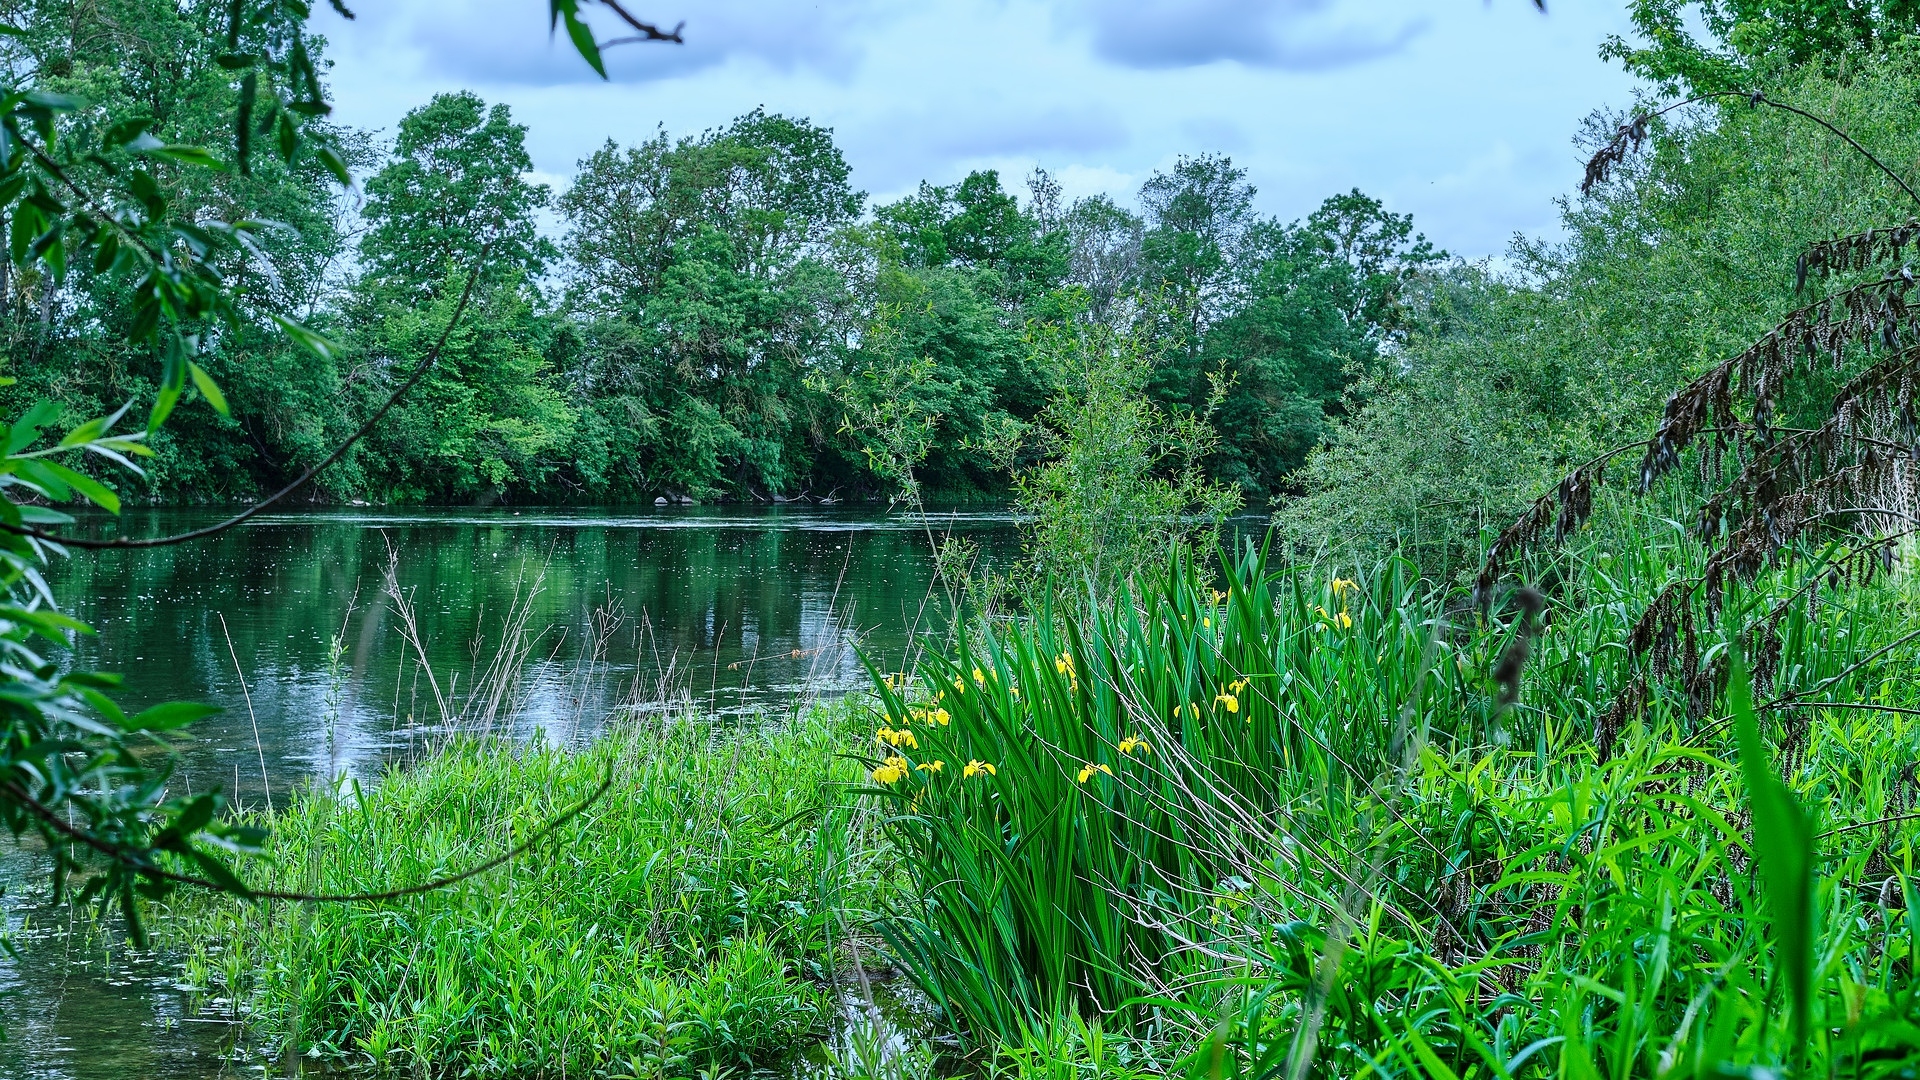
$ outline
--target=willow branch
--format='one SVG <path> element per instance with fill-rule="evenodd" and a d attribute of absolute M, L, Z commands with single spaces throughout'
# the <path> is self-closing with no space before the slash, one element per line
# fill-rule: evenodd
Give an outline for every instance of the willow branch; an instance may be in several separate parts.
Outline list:
<path fill-rule="evenodd" d="M 1766 105 L 1810 120 L 1836 135 L 1890 178 L 1910 198 L 1920 205 L 1920 195 L 1902 177 L 1843 130 L 1824 118 L 1794 106 L 1768 98 L 1761 91 L 1720 91 L 1692 97 L 1651 112 L 1639 114 L 1620 126 L 1613 140 L 1593 160 L 1598 162 L 1625 139 L 1631 138 L 1636 146 L 1644 135 L 1646 122 L 1689 105 L 1717 99 L 1742 98 L 1754 106 Z M 1593 184 L 1591 179 L 1582 185 L 1583 192 Z M 1610 159 L 1617 162 L 1620 155 L 1616 152 Z M 1594 175 L 1590 164 L 1590 177 Z"/>

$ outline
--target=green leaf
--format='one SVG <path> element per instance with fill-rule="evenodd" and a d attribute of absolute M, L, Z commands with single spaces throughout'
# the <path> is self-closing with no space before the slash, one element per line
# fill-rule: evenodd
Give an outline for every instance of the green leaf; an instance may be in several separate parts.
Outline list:
<path fill-rule="evenodd" d="M 200 719 L 220 713 L 223 709 L 206 703 L 178 701 L 154 706 L 140 712 L 129 719 L 124 726 L 126 731 L 164 731 L 176 729 Z"/>
<path fill-rule="evenodd" d="M 121 508 L 121 501 L 113 491 L 98 481 L 70 468 L 51 461 L 41 461 L 41 465 L 59 477 L 88 500 L 114 514 L 118 514 Z"/>
<path fill-rule="evenodd" d="M 139 116 L 116 123 L 109 127 L 103 137 L 103 142 L 109 147 L 123 147 L 147 132 L 152 123 L 151 118 Z"/>
<path fill-rule="evenodd" d="M 188 366 L 190 374 L 195 385 L 213 408 L 223 416 L 230 415 L 227 401 L 213 378 L 199 364 L 189 361 Z"/>
<path fill-rule="evenodd" d="M 62 404 L 54 401 L 43 399 L 31 406 L 25 415 L 12 426 L 6 445 L 5 454 L 11 456 L 18 453 L 34 443 L 39 437 L 40 429 L 57 421 L 63 410 Z"/>
<path fill-rule="evenodd" d="M 596 42 L 589 27 L 579 18 L 577 0 L 552 0 L 551 9 L 553 19 L 564 22 L 569 36 L 578 52 L 603 79 L 608 77 Z"/>
<path fill-rule="evenodd" d="M 296 342 L 317 356 L 323 359 L 331 359 L 337 354 L 338 346 L 325 337 L 313 331 L 297 321 L 274 313 L 271 318 Z"/>
<path fill-rule="evenodd" d="M 225 863 L 206 852 L 196 849 L 191 854 L 203 875 L 219 888 L 229 893 L 237 895 L 247 895 L 250 891 Z"/>
<path fill-rule="evenodd" d="M 72 490 L 62 476 L 47 462 L 34 458 L 15 458 L 9 462 L 15 474 L 46 497 L 57 502 L 64 501 L 72 496 Z"/>
<path fill-rule="evenodd" d="M 316 156 L 321 163 L 333 176 L 342 187 L 349 187 L 353 184 L 350 171 L 335 147 L 326 144 L 318 149 Z"/>
<path fill-rule="evenodd" d="M 143 151 L 150 156 L 163 158 L 184 164 L 212 169 L 218 171 L 227 171 L 227 166 L 207 150 L 196 146 L 180 144 L 168 144 Z"/>
<path fill-rule="evenodd" d="M 22 95 L 22 100 L 30 104 L 52 111 L 70 111 L 82 108 L 87 104 L 84 99 L 74 96 L 38 90 L 33 90 Z"/>
<path fill-rule="evenodd" d="M 1729 643 L 1731 670 L 1728 698 L 1740 754 L 1742 772 L 1751 796 L 1754 844 L 1765 882 L 1775 936 L 1776 964 L 1788 983 L 1796 1048 L 1806 1046 L 1810 1012 L 1816 917 L 1814 906 L 1814 828 L 1808 815 L 1779 778 L 1761 739 L 1752 703 L 1750 682 L 1736 642 Z"/>

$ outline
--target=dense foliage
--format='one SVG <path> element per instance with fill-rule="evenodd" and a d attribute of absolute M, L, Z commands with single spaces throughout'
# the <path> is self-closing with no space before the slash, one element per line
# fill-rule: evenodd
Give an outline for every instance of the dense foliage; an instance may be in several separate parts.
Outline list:
<path fill-rule="evenodd" d="M 1911 1076 L 1920 1051 L 1914 863 L 1916 598 L 1911 570 L 1920 324 L 1903 255 L 1920 236 L 1897 164 L 1913 160 L 1919 58 L 1907 3 L 1634 5 L 1643 44 L 1608 49 L 1657 84 L 1750 92 L 1687 112 L 1593 125 L 1597 156 L 1559 244 L 1519 244 L 1511 272 L 1445 263 L 1398 217 L 1356 192 L 1291 225 L 1257 219 L 1247 178 L 1223 157 L 1189 157 L 1143 185 L 1140 216 L 1099 198 L 1064 207 L 1044 173 L 1021 202 L 986 172 L 867 211 L 825 130 L 758 111 L 714 132 L 596 153 L 561 200 L 566 243 L 540 240 L 519 127 L 471 95 L 446 95 L 412 113 L 368 191 L 358 257 L 313 311 L 340 339 L 343 424 L 432 358 L 443 362 L 340 474 L 334 491 L 399 499 L 746 497 L 863 489 L 970 496 L 1002 482 L 1034 517 L 1019 611 L 989 610 L 847 705 L 857 733 L 801 724 L 715 744 L 698 726 L 622 727 L 583 753 L 463 740 L 369 796 L 318 787 L 274 823 L 282 862 L 245 868 L 256 886 L 377 890 L 496 848 L 608 770 L 564 849 L 386 907 L 175 906 L 205 947 L 196 970 L 290 1049 L 427 1073 L 664 1075 L 773 1064 L 822 1022 L 803 970 L 832 983 L 876 932 L 954 1038 L 1027 1075 L 1364 1076 Z M 85 701 L 117 724 L 58 760 L 125 765 L 122 732 L 175 723 L 192 709 L 118 717 L 91 681 L 44 668 L 12 678 L 39 716 Z M 1186 512 L 1282 493 L 1280 565 L 1253 545 L 1195 553 Z M 159 345 L 158 418 L 190 377 L 216 408 L 224 400 L 179 333 Z M 45 496 L 113 494 L 25 454 L 24 420 L 7 467 Z M 148 803 L 140 827 L 175 817 L 146 847 L 180 850 L 213 809 Z M 926 1074 L 927 1056 L 852 1054 L 855 1076 Z M 1615 495 L 1605 466 L 1625 446 L 1637 461 L 1638 501 Z M 115 455 L 145 444 L 97 424 L 68 439 Z M 44 134 L 67 104 L 20 97 L 18 117 Z M 60 234 L 17 243 L 57 279 Z M 44 333 L 97 334 L 40 303 Z M 239 331 L 201 344 L 238 364 Z M 27 610 L 14 637 L 62 624 Z M 486 732 L 513 695 L 487 696 Z"/>
<path fill-rule="evenodd" d="M 1809 243 L 1907 220 L 1918 208 L 1900 188 L 1831 133 L 1790 114 L 1737 101 L 1678 113 L 1607 181 L 1566 207 L 1564 241 L 1515 245 L 1512 275 L 1463 266 L 1438 275 L 1395 366 L 1363 383 L 1364 405 L 1299 476 L 1303 495 L 1282 510 L 1281 521 L 1305 548 L 1371 559 L 1392 550 L 1408 554 L 1429 571 L 1451 575 L 1477 566 L 1483 541 L 1583 460 L 1651 435 L 1668 394 L 1759 338 L 1786 314 L 1808 302 L 1793 269 Z M 1909 162 L 1920 152 L 1914 89 L 1920 82 L 1920 51 L 1904 42 L 1856 60 L 1844 80 L 1811 65 L 1791 70 L 1766 88 L 1769 97 L 1827 115 L 1886 162 Z M 1783 406 L 1783 425 L 1815 419 L 1861 354 L 1849 352 L 1845 368 L 1811 376 Z M 1867 275 L 1840 275 L 1821 290 L 1877 278 L 1892 267 L 1877 263 Z M 1611 123 L 1590 130 L 1589 149 L 1613 136 Z M 1664 491 L 1684 492 L 1690 482 L 1679 476 Z"/>
<path fill-rule="evenodd" d="M 235 502 L 273 488 L 318 459 L 374 409 L 433 344 L 471 263 L 484 251 L 487 267 L 464 321 L 426 382 L 321 481 L 315 496 L 339 500 L 536 503 L 862 496 L 899 490 L 864 452 L 869 418 L 847 388 L 878 368 L 925 363 L 911 395 L 929 429 L 917 480 L 931 499 L 1001 497 L 1010 478 L 982 448 L 999 423 L 1036 418 L 1055 391 L 1025 343 L 1029 326 L 1091 318 L 1137 296 L 1158 298 L 1167 346 L 1152 385 L 1158 407 L 1191 415 L 1222 385 L 1217 422 L 1234 430 L 1205 465 L 1209 474 L 1264 502 L 1323 437 L 1356 373 L 1373 369 L 1400 326 L 1408 281 L 1441 260 L 1401 216 L 1355 191 L 1290 224 L 1256 215 L 1248 176 L 1224 157 L 1190 157 L 1142 186 L 1140 215 L 1099 197 L 1064 205 L 1051 178 L 1036 173 L 1023 199 L 987 170 L 880 205 L 859 193 L 829 129 L 759 110 L 696 136 L 651 135 L 590 154 L 558 197 L 529 181 L 525 131 L 504 108 L 458 92 L 411 111 L 388 146 L 353 131 L 329 132 L 341 160 L 368 173 L 361 202 L 336 194 L 313 157 L 288 166 L 261 155 L 250 175 L 196 173 L 179 181 L 197 203 L 283 223 L 257 240 L 278 276 L 260 279 L 249 300 L 255 319 L 298 317 L 333 337 L 339 350 L 317 357 L 249 325 L 209 340 L 203 363 L 233 403 L 231 418 L 193 408 L 161 438 L 146 481 L 108 476 L 130 499 Z M 171 142 L 219 144 L 238 93 L 208 26 L 225 9 L 128 0 L 84 35 L 53 5 L 22 9 L 16 65 L 65 72 L 51 83 L 109 107 L 143 108 Z M 9 281 L 0 321 L 8 366 L 24 381 L 3 403 L 16 411 L 43 394 L 90 416 L 152 391 L 152 373 L 128 353 L 110 312 L 122 297 L 91 274 L 49 289 L 30 276 Z M 557 211 L 564 232 L 550 239 L 537 224 L 544 209 Z"/>

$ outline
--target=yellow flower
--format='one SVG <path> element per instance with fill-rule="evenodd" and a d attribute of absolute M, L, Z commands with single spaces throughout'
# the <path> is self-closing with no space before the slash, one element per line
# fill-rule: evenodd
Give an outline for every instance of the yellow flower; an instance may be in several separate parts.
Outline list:
<path fill-rule="evenodd" d="M 1343 610 L 1334 617 L 1334 623 L 1344 629 L 1352 627 L 1352 620 L 1347 611 Z"/>
<path fill-rule="evenodd" d="M 898 730 L 883 726 L 876 734 L 876 742 L 884 743 L 896 747 L 904 745 L 910 748 L 918 749 L 917 740 L 911 731 L 903 728 Z"/>
<path fill-rule="evenodd" d="M 1210 617 L 1203 617 L 1203 628 L 1207 628 L 1210 629 L 1212 624 Z"/>
<path fill-rule="evenodd" d="M 1229 689 L 1237 695 L 1245 689 L 1248 684 L 1248 680 L 1243 678 L 1232 681 L 1229 685 Z"/>
<path fill-rule="evenodd" d="M 1348 592 L 1357 588 L 1357 581 L 1336 577 L 1330 581 L 1329 587 L 1334 596 L 1343 596 Z"/>
<path fill-rule="evenodd" d="M 1235 695 L 1228 693 L 1220 693 L 1215 700 L 1230 713 L 1237 713 L 1240 707 L 1240 703 Z"/>
<path fill-rule="evenodd" d="M 1229 594 L 1220 590 L 1210 589 L 1213 604 L 1217 604 L 1226 599 Z"/>
<path fill-rule="evenodd" d="M 1096 771 L 1111 776 L 1113 771 L 1105 764 L 1090 764 L 1083 767 L 1078 773 L 1078 783 L 1085 784 Z"/>
<path fill-rule="evenodd" d="M 1121 740 L 1118 744 L 1119 751 L 1124 754 L 1132 754 L 1136 749 L 1145 754 L 1151 754 L 1151 748 L 1147 741 L 1137 736 L 1130 736 Z"/>
<path fill-rule="evenodd" d="M 1011 686 L 1008 691 L 1011 697 L 1018 699 L 1020 696 L 1020 692 L 1018 686 Z"/>
<path fill-rule="evenodd" d="M 972 676 L 975 683 L 984 685 L 985 677 L 981 669 L 976 666 L 972 671 Z"/>
<path fill-rule="evenodd" d="M 947 726 L 950 721 L 950 716 L 947 710 L 943 708 L 933 710 L 929 717 L 931 721 L 941 726 Z"/>
<path fill-rule="evenodd" d="M 935 761 L 921 763 L 916 766 L 917 771 L 925 771 L 935 773 L 942 771 L 945 763 L 941 760 L 936 759 Z"/>
<path fill-rule="evenodd" d="M 963 778 L 969 778 L 979 775 L 997 776 L 997 769 L 993 764 L 976 759 L 972 759 L 963 768 Z"/>
<path fill-rule="evenodd" d="M 895 756 L 888 759 L 881 765 L 872 771 L 871 778 L 876 782 L 890 785 L 897 782 L 908 774 L 908 764 L 905 759 Z"/>

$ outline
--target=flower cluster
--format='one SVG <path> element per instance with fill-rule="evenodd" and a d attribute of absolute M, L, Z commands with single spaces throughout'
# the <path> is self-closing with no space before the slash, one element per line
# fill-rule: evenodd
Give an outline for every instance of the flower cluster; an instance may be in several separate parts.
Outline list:
<path fill-rule="evenodd" d="M 1240 698 L 1249 683 L 1245 678 L 1235 680 L 1228 684 L 1227 689 L 1216 695 L 1214 702 L 1230 714 L 1237 714 L 1241 708 Z"/>
<path fill-rule="evenodd" d="M 888 785 L 896 783 L 909 774 L 909 764 L 905 758 L 896 755 L 889 758 L 871 772 L 870 776 L 877 783 Z"/>
<path fill-rule="evenodd" d="M 945 708 L 936 707 L 932 708 L 922 707 L 916 707 L 910 710 L 910 718 L 925 723 L 946 727 L 950 722 L 951 716 Z"/>
<path fill-rule="evenodd" d="M 896 729 L 889 727 L 882 727 L 876 734 L 876 743 L 896 747 L 904 746 L 911 749 L 918 749 L 918 742 L 912 731 L 906 728 Z"/>
<path fill-rule="evenodd" d="M 1336 613 L 1331 613 L 1323 606 L 1316 605 L 1315 612 L 1320 619 L 1324 620 L 1320 628 L 1325 629 L 1328 624 L 1344 629 L 1352 628 L 1353 620 L 1347 609 L 1346 595 L 1358 591 L 1358 584 L 1355 580 L 1336 577 L 1329 582 L 1329 592 L 1340 601 L 1340 610 Z"/>

